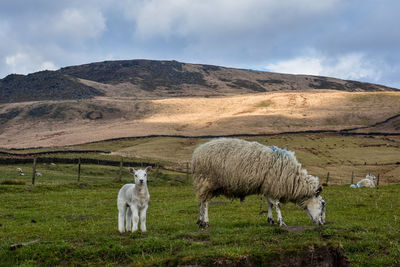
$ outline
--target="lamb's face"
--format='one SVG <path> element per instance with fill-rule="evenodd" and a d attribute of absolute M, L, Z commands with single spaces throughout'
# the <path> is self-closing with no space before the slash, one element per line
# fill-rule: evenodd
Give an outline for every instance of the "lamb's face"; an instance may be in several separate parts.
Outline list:
<path fill-rule="evenodd" d="M 150 166 L 145 169 L 146 170 L 138 169 L 140 170 L 136 170 L 133 168 L 129 168 L 129 170 L 132 175 L 134 175 L 135 183 L 137 185 L 143 185 L 147 184 L 147 171 L 148 173 L 151 169 L 151 167 Z"/>
<path fill-rule="evenodd" d="M 309 199 L 304 203 L 305 207 L 304 209 L 308 216 L 310 217 L 314 224 L 321 225 L 325 224 L 325 202 L 322 196 L 317 196 Z"/>

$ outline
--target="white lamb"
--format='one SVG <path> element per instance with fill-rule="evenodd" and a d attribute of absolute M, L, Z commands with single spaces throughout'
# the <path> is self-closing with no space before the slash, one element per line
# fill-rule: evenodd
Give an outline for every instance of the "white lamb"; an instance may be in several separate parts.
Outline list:
<path fill-rule="evenodd" d="M 366 187 L 371 188 L 375 187 L 374 180 L 377 178 L 372 174 L 367 174 L 365 178 L 361 180 L 356 184 L 352 184 L 351 183 L 350 188 L 355 188 Z"/>
<path fill-rule="evenodd" d="M 272 212 L 272 205 L 274 205 L 277 212 L 279 225 L 284 226 L 279 203 L 293 202 L 299 205 L 307 214 L 315 224 L 325 224 L 325 202 L 320 195 L 322 188 L 317 177 L 308 174 L 295 157 L 293 152 L 273 146 L 269 147 L 256 142 L 250 142 L 238 139 L 226 138 L 219 138 L 201 145 L 195 149 L 192 159 L 192 169 L 196 194 L 200 202 L 198 222 L 199 227 L 209 227 L 208 210 L 208 203 L 213 196 L 223 195 L 227 197 L 244 199 L 245 196 L 253 194 L 261 194 L 268 198 L 268 222 L 273 225 Z"/>
<path fill-rule="evenodd" d="M 149 166 L 144 170 L 136 170 L 133 168 L 129 168 L 129 171 L 133 176 L 134 174 L 135 184 L 125 184 L 120 190 L 118 195 L 117 204 L 119 213 L 118 218 L 118 228 L 121 233 L 128 231 L 136 232 L 138 228 L 139 218 L 139 211 L 140 213 L 140 228 L 142 232 L 147 231 L 146 226 L 146 213 L 148 208 L 148 204 L 150 199 L 150 195 L 147 186 L 147 173 L 153 168 Z M 126 223 L 124 226 L 124 220 Z"/>

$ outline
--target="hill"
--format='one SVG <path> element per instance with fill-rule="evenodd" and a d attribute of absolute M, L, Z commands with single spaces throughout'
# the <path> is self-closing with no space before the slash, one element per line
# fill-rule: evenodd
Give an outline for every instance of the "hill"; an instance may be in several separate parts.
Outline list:
<path fill-rule="evenodd" d="M 56 71 L 43 71 L 26 75 L 20 75 L 12 74 L 0 80 L 0 103 L 13 103 L 27 101 L 58 100 L 70 100 L 94 98 L 98 96 L 129 97 L 152 99 L 171 97 L 194 96 L 222 96 L 265 92 L 288 91 L 308 91 L 318 89 L 327 89 L 351 92 L 395 91 L 396 89 L 380 85 L 315 76 L 282 74 L 276 73 L 230 68 L 208 65 L 182 63 L 175 61 L 130 60 L 122 61 L 109 61 L 66 67 Z"/>
<path fill-rule="evenodd" d="M 364 133 L 377 132 L 387 134 L 400 134 L 400 91 L 380 85 L 323 77 L 300 75 L 291 75 L 167 61 L 131 60 L 103 62 L 63 68 L 57 71 L 46 71 L 25 75 L 10 75 L 0 81 L 0 147 L 9 148 L 60 146 L 84 143 L 108 139 L 136 136 L 163 135 L 196 136 L 252 135 L 273 134 L 287 132 L 322 131 L 339 131 L 345 133 Z"/>

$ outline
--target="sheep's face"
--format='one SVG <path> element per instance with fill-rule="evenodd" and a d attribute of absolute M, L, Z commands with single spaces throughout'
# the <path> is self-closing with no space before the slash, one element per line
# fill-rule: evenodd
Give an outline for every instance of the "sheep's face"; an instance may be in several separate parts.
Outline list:
<path fill-rule="evenodd" d="M 147 171 L 148 173 L 151 169 L 151 165 L 144 170 L 141 169 L 137 170 L 133 169 L 135 168 L 129 168 L 130 173 L 133 175 L 134 175 L 135 183 L 137 185 L 143 185 L 147 184 Z"/>
<path fill-rule="evenodd" d="M 365 178 L 370 180 L 373 181 L 376 179 L 376 176 L 372 174 L 367 174 Z"/>
<path fill-rule="evenodd" d="M 307 215 L 310 217 L 314 224 L 321 225 L 325 224 L 325 202 L 323 198 L 319 195 L 306 200 L 304 204 L 304 209 Z"/>

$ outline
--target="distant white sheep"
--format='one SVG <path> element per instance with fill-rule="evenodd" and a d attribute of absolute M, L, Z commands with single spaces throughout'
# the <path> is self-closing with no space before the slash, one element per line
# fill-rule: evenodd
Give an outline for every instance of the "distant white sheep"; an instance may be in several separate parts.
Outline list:
<path fill-rule="evenodd" d="M 325 224 L 325 202 L 320 195 L 322 189 L 318 178 L 308 174 L 295 157 L 293 152 L 275 147 L 268 147 L 256 142 L 250 142 L 238 139 L 226 138 L 219 138 L 201 145 L 195 149 L 192 159 L 192 169 L 196 194 L 200 202 L 198 221 L 199 227 L 209 227 L 208 208 L 210 199 L 215 196 L 223 195 L 229 198 L 237 198 L 244 199 L 245 196 L 253 194 L 261 194 L 268 198 L 268 222 L 273 225 L 272 210 L 272 204 L 276 208 L 279 226 L 285 225 L 282 218 L 279 203 L 293 202 L 299 205 L 307 214 L 315 224 Z"/>
<path fill-rule="evenodd" d="M 139 211 L 140 213 L 140 228 L 142 232 L 147 231 L 146 224 L 146 213 L 148 208 L 148 204 L 150 199 L 150 195 L 147 186 L 147 173 L 153 168 L 149 166 L 144 170 L 136 170 L 132 168 L 129 168 L 130 173 L 134 176 L 135 184 L 126 184 L 120 189 L 117 200 L 117 205 L 119 213 L 118 216 L 118 228 L 121 233 L 126 231 L 130 231 L 134 232 L 138 229 L 139 217 Z M 126 223 L 124 226 L 124 220 Z"/>
<path fill-rule="evenodd" d="M 42 176 L 42 173 L 38 172 L 35 172 L 35 176 Z"/>
<path fill-rule="evenodd" d="M 24 176 L 23 170 L 21 168 L 17 168 L 17 172 L 18 171 L 20 176 Z"/>
<path fill-rule="evenodd" d="M 351 183 L 350 188 L 355 188 L 366 187 L 371 188 L 375 187 L 374 180 L 377 178 L 372 174 L 367 174 L 365 178 L 361 180 L 356 184 L 352 184 Z"/>

